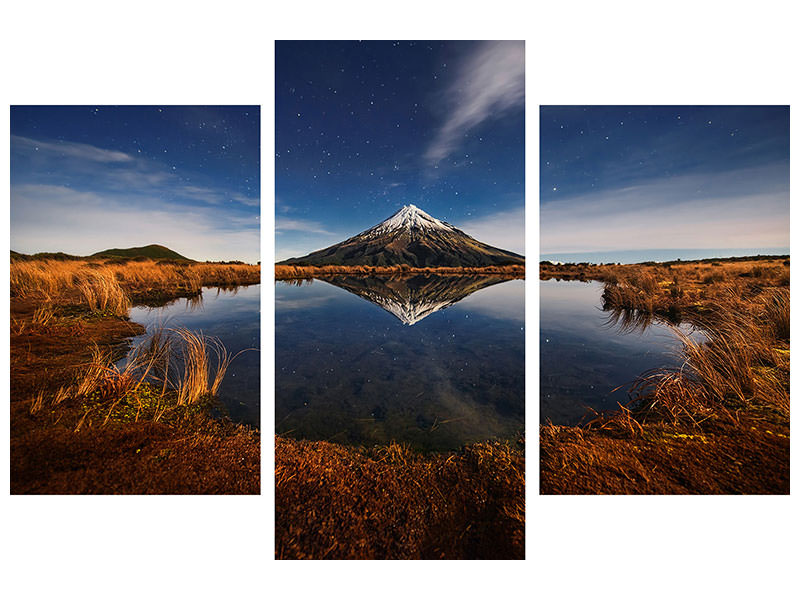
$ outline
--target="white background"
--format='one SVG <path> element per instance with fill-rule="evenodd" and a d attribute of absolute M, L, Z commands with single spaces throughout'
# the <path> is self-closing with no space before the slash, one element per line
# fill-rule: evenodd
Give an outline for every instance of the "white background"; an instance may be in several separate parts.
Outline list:
<path fill-rule="evenodd" d="M 510 562 L 277 562 L 273 560 L 273 397 L 272 286 L 265 284 L 262 311 L 263 496 L 252 497 L 8 497 L 9 410 L 2 411 L 3 528 L 0 580 L 8 598 L 230 598 L 266 596 L 288 598 L 585 598 L 754 598 L 797 597 L 797 501 L 791 497 L 538 497 L 538 299 L 535 266 L 538 243 L 538 104 L 791 104 L 796 98 L 798 74 L 797 19 L 790 2 L 644 2 L 568 2 L 537 4 L 531 1 L 277 2 L 177 2 L 142 0 L 134 2 L 18 2 L 2 7 L 2 165 L 8 191 L 8 104 L 261 104 L 262 110 L 262 262 L 273 263 L 274 39 L 525 39 L 527 74 L 527 369 L 528 445 L 527 561 Z M 3 333 L 3 399 L 8 395 L 8 336 Z M 2 312 L 2 331 L 8 331 L 8 304 Z M 8 273 L 0 278 L 7 299 Z M 2 213 L 7 236 L 9 210 Z"/>

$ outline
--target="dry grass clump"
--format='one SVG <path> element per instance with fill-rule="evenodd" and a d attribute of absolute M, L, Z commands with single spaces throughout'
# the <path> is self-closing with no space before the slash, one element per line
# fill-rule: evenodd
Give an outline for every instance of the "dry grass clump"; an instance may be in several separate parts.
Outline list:
<path fill-rule="evenodd" d="M 55 318 L 55 311 L 53 307 L 48 305 L 44 305 L 35 309 L 31 321 L 34 326 L 41 327 L 47 327 Z"/>
<path fill-rule="evenodd" d="M 737 411 L 759 412 L 768 411 L 776 419 L 789 421 L 789 291 L 782 289 L 773 289 L 749 301 L 733 294 L 717 301 L 704 321 L 703 339 L 697 339 L 673 327 L 682 344 L 680 368 L 657 369 L 642 376 L 632 390 L 636 398 L 634 416 L 643 422 L 650 418 L 667 418 L 673 422 L 684 422 L 698 427 L 708 419 L 724 417 L 733 419 Z M 630 421 L 630 411 L 625 410 L 614 418 Z"/>
<path fill-rule="evenodd" d="M 45 391 L 40 391 L 33 395 L 30 401 L 30 408 L 29 410 L 30 414 L 34 415 L 41 411 L 44 405 L 44 401 Z"/>
<path fill-rule="evenodd" d="M 132 406 L 134 411 L 132 417 L 135 422 L 145 415 L 155 421 L 159 420 L 170 407 L 203 405 L 215 397 L 218 393 L 228 367 L 238 354 L 232 356 L 218 339 L 182 328 L 168 330 L 161 327 L 131 350 L 122 365 L 114 359 L 111 350 L 94 344 L 91 349 L 90 359 L 79 366 L 74 381 L 68 385 L 60 387 L 54 395 L 39 391 L 31 401 L 31 414 L 38 414 L 47 403 L 54 408 L 70 398 L 82 404 L 85 412 L 75 429 L 80 430 L 87 418 L 99 412 L 103 413 L 102 424 L 107 423 L 126 406 Z"/>
<path fill-rule="evenodd" d="M 218 339 L 205 336 L 200 332 L 194 332 L 187 329 L 179 328 L 174 331 L 182 345 L 181 354 L 183 366 L 183 375 L 178 381 L 176 386 L 178 405 L 187 405 L 196 403 L 210 396 L 216 396 L 226 372 L 231 362 L 238 355 L 230 355 L 225 347 Z"/>
<path fill-rule="evenodd" d="M 604 286 L 602 297 L 605 307 L 625 309 L 636 311 L 642 311 L 648 313 L 652 313 L 655 305 L 653 295 L 647 293 L 643 290 L 636 287 L 623 279 L 618 279 L 616 283 L 607 282 Z"/>
<path fill-rule="evenodd" d="M 96 271 L 79 280 L 77 287 L 86 303 L 93 312 L 101 312 L 108 313 L 118 316 L 126 316 L 131 305 L 129 298 L 123 290 L 113 273 L 109 271 Z"/>

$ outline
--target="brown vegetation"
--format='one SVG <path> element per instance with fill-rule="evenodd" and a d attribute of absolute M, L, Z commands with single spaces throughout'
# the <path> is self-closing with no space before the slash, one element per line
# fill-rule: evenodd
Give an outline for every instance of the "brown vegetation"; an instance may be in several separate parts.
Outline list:
<path fill-rule="evenodd" d="M 707 424 L 701 429 L 654 422 L 646 424 L 635 435 L 624 429 L 616 430 L 558 426 L 542 426 L 540 436 L 540 489 L 542 494 L 787 494 L 789 490 L 789 444 L 788 431 L 777 430 L 758 421 L 740 419 L 738 423 Z"/>
<path fill-rule="evenodd" d="M 10 290 L 12 298 L 34 299 L 43 304 L 54 302 L 74 303 L 84 302 L 94 310 L 109 311 L 114 314 L 125 315 L 130 302 L 143 302 L 195 295 L 205 286 L 230 286 L 260 283 L 260 266 L 247 264 L 191 263 L 117 258 L 90 260 L 13 260 L 10 269 Z"/>
<path fill-rule="evenodd" d="M 421 274 L 447 276 L 471 274 L 477 275 L 496 274 L 508 275 L 517 278 L 524 278 L 525 269 L 524 265 L 491 266 L 485 267 L 432 267 L 418 268 L 405 265 L 399 265 L 383 267 L 362 265 L 358 266 L 310 266 L 288 265 L 275 265 L 275 280 L 306 279 L 320 276 L 343 275 L 394 275 L 403 274 L 414 275 Z"/>
<path fill-rule="evenodd" d="M 142 333 L 144 328 L 128 320 L 127 311 L 132 302 L 196 294 L 203 285 L 258 282 L 258 268 L 249 265 L 187 264 L 118 259 L 98 262 L 37 260 L 11 262 L 11 493 L 259 493 L 259 437 L 256 431 L 212 418 L 208 412 L 231 357 L 215 340 L 184 330 L 158 331 L 132 353 L 124 368 L 114 364 L 128 352 L 127 338 Z"/>
<path fill-rule="evenodd" d="M 661 315 L 673 321 L 688 321 L 702 330 L 705 340 L 697 341 L 675 329 L 682 343 L 682 363 L 678 369 L 659 369 L 643 374 L 631 390 L 634 400 L 617 412 L 601 416 L 584 427 L 541 426 L 542 488 L 543 493 L 788 493 L 789 385 L 789 260 L 779 258 L 662 265 L 606 265 L 580 269 L 580 277 L 605 280 L 603 299 L 606 310 L 631 311 L 638 315 Z M 577 266 L 542 266 L 542 277 L 574 275 Z"/>
<path fill-rule="evenodd" d="M 280 559 L 296 558 L 329 559 L 478 559 L 524 558 L 524 451 L 499 443 L 476 443 L 454 453 L 421 455 L 397 443 L 371 449 L 347 447 L 327 442 L 298 441 L 276 436 L 276 557 Z"/>

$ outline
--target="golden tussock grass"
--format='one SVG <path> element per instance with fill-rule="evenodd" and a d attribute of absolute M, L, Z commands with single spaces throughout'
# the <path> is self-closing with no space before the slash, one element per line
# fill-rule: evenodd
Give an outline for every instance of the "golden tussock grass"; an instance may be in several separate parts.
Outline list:
<path fill-rule="evenodd" d="M 230 364 L 238 355 L 231 355 L 219 340 L 187 329 L 179 328 L 174 331 L 181 346 L 181 356 L 183 364 L 183 375 L 175 385 L 179 405 L 194 404 L 210 396 L 216 396 L 223 379 Z"/>
<path fill-rule="evenodd" d="M 541 426 L 540 433 L 542 448 L 542 491 L 546 493 L 676 493 L 784 492 L 788 485 L 788 444 L 790 357 L 790 326 L 789 260 L 780 258 L 689 263 L 666 265 L 542 265 L 541 278 L 596 279 L 605 282 L 603 293 L 604 308 L 610 311 L 610 322 L 634 330 L 659 317 L 684 322 L 697 329 L 696 334 L 671 326 L 681 345 L 676 368 L 657 368 L 641 375 L 630 390 L 631 402 L 614 412 L 604 414 L 582 427 Z M 639 454 L 644 447 L 659 465 Z M 707 462 L 698 461 L 701 455 L 707 456 Z M 584 461 L 579 469 L 574 460 Z"/>
<path fill-rule="evenodd" d="M 126 316 L 130 307 L 130 300 L 118 282 L 114 274 L 108 271 L 99 271 L 87 275 L 78 281 L 77 287 L 90 310 L 97 312 L 106 312 L 118 316 Z"/>
<path fill-rule="evenodd" d="M 682 345 L 680 355 L 681 365 L 674 369 L 658 369 L 642 376 L 632 390 L 638 400 L 641 417 L 646 418 L 647 413 L 654 412 L 661 416 L 668 415 L 673 421 L 684 420 L 698 426 L 707 419 L 737 411 L 769 411 L 774 419 L 789 422 L 789 293 L 787 289 L 769 289 L 747 301 L 734 294 L 718 299 L 709 309 L 709 316 L 695 320 L 701 323 L 703 339 L 696 339 L 680 329 L 672 328 Z"/>
<path fill-rule="evenodd" d="M 88 314 L 89 305 L 78 285 L 92 274 L 104 271 L 105 261 L 59 261 L 51 267 L 41 261 L 12 262 L 14 285 L 11 298 L 10 407 L 10 483 L 12 493 L 64 494 L 111 493 L 260 493 L 260 444 L 258 431 L 215 416 L 209 409 L 224 374 L 215 369 L 214 350 L 209 350 L 208 394 L 195 393 L 195 404 L 178 405 L 178 390 L 184 376 L 180 342 L 173 331 L 157 332 L 132 351 L 127 364 L 119 363 L 126 340 L 145 331 L 139 324 L 112 316 L 109 309 Z M 156 293 L 167 299 L 181 294 L 166 275 L 179 266 L 159 265 L 148 277 L 134 260 L 126 271 L 124 265 L 106 265 L 123 291 L 131 299 L 145 299 Z M 200 276 L 232 285 L 258 282 L 258 268 L 245 265 L 210 265 L 195 269 Z M 92 290 L 99 295 L 97 307 L 102 307 L 102 290 Z"/>
<path fill-rule="evenodd" d="M 83 302 L 92 310 L 121 315 L 126 313 L 131 301 L 157 296 L 173 297 L 198 294 L 203 286 L 232 286 L 260 283 L 260 267 L 256 265 L 212 263 L 192 263 L 146 260 L 12 260 L 10 270 L 10 292 L 12 297 L 32 299 L 42 304 L 73 302 Z"/>
<path fill-rule="evenodd" d="M 168 329 L 161 328 L 156 330 L 129 352 L 123 364 L 115 360 L 110 348 L 93 345 L 88 362 L 78 365 L 73 382 L 61 386 L 53 393 L 39 390 L 30 401 L 30 414 L 36 415 L 46 406 L 57 407 L 69 399 L 83 404 L 85 413 L 76 428 L 81 428 L 88 415 L 101 411 L 105 416 L 100 422 L 104 425 L 111 421 L 123 403 L 134 403 L 136 407 L 134 422 L 146 413 L 148 417 L 158 422 L 171 406 L 189 406 L 207 403 L 216 397 L 230 364 L 240 353 L 232 356 L 218 339 L 182 328 Z"/>

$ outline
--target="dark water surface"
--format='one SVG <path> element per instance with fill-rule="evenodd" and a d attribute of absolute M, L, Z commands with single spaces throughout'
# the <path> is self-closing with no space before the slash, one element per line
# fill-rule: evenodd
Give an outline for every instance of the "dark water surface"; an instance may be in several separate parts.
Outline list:
<path fill-rule="evenodd" d="M 218 338 L 232 355 L 249 348 L 255 349 L 243 352 L 230 364 L 219 392 L 219 398 L 229 416 L 234 421 L 259 426 L 260 420 L 260 323 L 260 285 L 250 285 L 228 290 L 217 288 L 203 288 L 202 296 L 194 299 L 178 299 L 165 306 L 156 308 L 135 307 L 130 310 L 130 319 L 145 326 L 149 332 L 161 325 L 170 328 L 182 327 Z M 144 334 L 133 339 L 134 344 L 148 336 Z"/>
<path fill-rule="evenodd" d="M 287 282 L 276 282 L 276 431 L 291 437 L 369 445 L 397 440 L 425 450 L 455 449 L 466 443 L 494 438 L 512 439 L 524 428 L 524 282 L 484 277 L 417 277 L 409 279 L 383 279 L 372 277 L 338 277 L 297 286 Z"/>
<path fill-rule="evenodd" d="M 680 342 L 667 325 L 661 322 L 639 318 L 631 314 L 602 311 L 602 284 L 594 282 L 560 281 L 540 281 L 540 392 L 541 422 L 569 425 L 594 416 L 589 408 L 600 411 L 618 408 L 617 402 L 627 403 L 630 386 L 638 376 L 653 368 L 680 365 L 680 360 L 676 354 L 681 348 Z"/>

